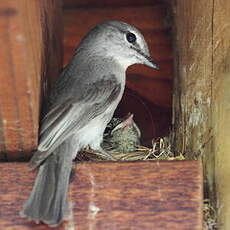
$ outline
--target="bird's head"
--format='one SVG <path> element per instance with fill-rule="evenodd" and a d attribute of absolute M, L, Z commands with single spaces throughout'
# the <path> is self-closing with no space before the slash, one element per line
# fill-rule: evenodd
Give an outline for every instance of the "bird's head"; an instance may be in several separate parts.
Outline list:
<path fill-rule="evenodd" d="M 154 62 L 150 56 L 149 50 L 146 42 L 143 36 L 140 31 L 136 28 L 124 22 L 116 20 L 111 21 L 107 21 L 99 24 L 93 29 L 89 33 L 84 40 L 84 45 L 88 47 L 92 52 L 97 53 L 102 56 L 108 57 L 113 59 L 121 65 L 126 68 L 131 65 L 136 64 L 144 64 L 148 66 L 153 68 L 158 69 L 158 65 Z"/>

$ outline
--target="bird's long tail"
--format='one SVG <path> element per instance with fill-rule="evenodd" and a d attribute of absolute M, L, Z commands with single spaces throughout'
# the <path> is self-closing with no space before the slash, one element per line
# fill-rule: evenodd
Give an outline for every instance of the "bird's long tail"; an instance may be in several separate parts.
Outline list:
<path fill-rule="evenodd" d="M 55 150 L 55 153 L 51 154 L 40 167 L 31 193 L 29 199 L 25 203 L 23 209 L 20 213 L 22 217 L 25 217 L 35 221 L 37 223 L 42 222 L 50 226 L 54 227 L 58 225 L 62 220 L 68 219 L 70 214 L 70 210 L 67 198 L 69 179 L 72 167 L 72 157 L 65 151 L 61 152 L 62 148 L 58 148 L 60 149 Z"/>

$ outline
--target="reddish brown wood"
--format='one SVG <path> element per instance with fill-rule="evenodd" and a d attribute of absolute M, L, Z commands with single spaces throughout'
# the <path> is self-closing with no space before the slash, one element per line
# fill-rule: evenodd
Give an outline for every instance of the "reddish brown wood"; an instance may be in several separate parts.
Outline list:
<path fill-rule="evenodd" d="M 89 163 L 81 163 L 76 165 L 76 173 L 75 178 L 70 187 L 69 196 L 73 204 L 74 216 L 71 223 L 77 230 L 87 230 L 91 229 L 98 230 L 146 230 L 152 229 L 157 230 L 173 229 L 184 230 L 198 230 L 202 229 L 202 171 L 200 161 L 189 161 L 149 162 L 133 162 L 99 163 L 95 162 Z M 0 229 L 9 230 L 15 229 L 26 230 L 32 229 L 37 230 L 49 229 L 43 225 L 38 225 L 34 224 L 29 221 L 19 217 L 18 213 L 23 203 L 26 199 L 30 192 L 35 175 L 35 172 L 30 172 L 25 163 L 1 163 L 0 168 L 1 181 L 0 198 Z M 58 229 L 64 229 L 63 226 Z"/>
<path fill-rule="evenodd" d="M 0 160 L 14 160 L 28 157 L 31 150 L 36 148 L 41 91 L 41 87 L 46 88 L 49 76 L 55 76 L 60 68 L 62 60 L 61 49 L 61 15 L 61 1 L 48 1 L 43 0 L 39 1 L 33 0 L 13 0 L 9 1 L 0 1 L 0 47 L 1 53 L 0 64 L 1 68 L 0 79 L 0 153 Z"/>
<path fill-rule="evenodd" d="M 111 6 L 115 7 L 126 6 L 137 6 L 150 5 L 162 3 L 162 0 L 124 0 L 99 0 L 101 1 L 95 0 L 64 0 L 64 6 L 67 7 L 106 7 Z"/>
<path fill-rule="evenodd" d="M 172 104 L 171 96 L 172 88 L 172 81 L 168 79 L 164 79 L 156 78 L 153 79 L 149 78 L 143 74 L 142 75 L 138 74 L 129 74 L 127 79 L 127 83 L 126 84 L 127 88 L 131 89 L 135 92 L 143 97 L 153 104 L 164 107 L 171 108 Z"/>
<path fill-rule="evenodd" d="M 58 0 L 52 1 L 43 0 L 39 1 L 41 12 L 41 27 L 43 32 L 42 37 L 44 43 L 41 47 L 43 56 L 42 65 L 42 70 L 41 74 L 44 76 L 43 80 L 45 79 L 47 85 L 43 84 L 48 88 L 43 89 L 45 96 L 48 94 L 54 82 L 58 77 L 63 65 L 63 19 L 62 0 Z"/>

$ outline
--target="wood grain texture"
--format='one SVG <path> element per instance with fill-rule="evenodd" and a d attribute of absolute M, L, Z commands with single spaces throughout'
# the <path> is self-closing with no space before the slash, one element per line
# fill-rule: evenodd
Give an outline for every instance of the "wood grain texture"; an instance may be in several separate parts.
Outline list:
<path fill-rule="evenodd" d="M 179 131 L 177 134 L 179 138 L 177 139 L 181 147 L 179 148 L 181 152 L 192 151 L 197 151 L 200 146 L 204 143 L 209 136 L 208 133 L 209 128 L 208 125 L 208 115 L 210 111 L 211 91 L 212 58 L 212 2 L 207 0 L 202 2 L 202 4 L 195 1 L 186 2 L 178 0 L 174 10 L 175 14 L 176 38 L 177 43 L 176 44 L 177 51 L 176 62 L 176 71 L 178 72 L 175 84 L 175 125 Z M 184 144 L 182 147 L 182 139 Z"/>
<path fill-rule="evenodd" d="M 106 20 L 117 19 L 122 20 L 135 26 L 140 29 L 147 41 L 152 57 L 160 65 L 160 71 L 157 71 L 142 65 L 136 65 L 129 68 L 127 72 L 128 76 L 127 83 L 127 87 L 131 89 L 154 104 L 163 107 L 171 108 L 172 103 L 171 99 L 172 89 L 171 90 L 173 72 L 172 67 L 173 66 L 171 37 L 169 32 L 170 28 L 166 21 L 167 12 L 166 11 L 164 3 L 153 6 L 145 7 L 128 7 L 114 8 L 110 7 L 104 8 L 91 8 L 89 9 L 85 8 L 64 10 L 64 26 L 65 24 L 64 33 L 64 63 L 67 63 L 71 58 L 76 47 L 87 32 L 98 23 Z M 139 86 L 140 81 L 144 87 Z"/>
<path fill-rule="evenodd" d="M 191 157 L 203 156 L 205 164 L 204 166 L 211 194 L 214 195 L 214 166 L 212 144 L 212 137 L 213 133 L 211 121 L 212 94 L 213 58 L 214 60 L 213 51 L 213 1 L 206 0 L 198 3 L 196 0 L 188 1 L 177 0 L 173 6 L 174 17 L 175 21 L 175 49 L 176 53 L 175 60 L 175 77 L 173 97 L 173 114 L 174 132 L 175 136 L 174 141 L 175 150 L 181 153 L 187 153 L 187 158 Z"/>
<path fill-rule="evenodd" d="M 42 87 L 46 88 L 49 83 L 47 79 L 52 75 L 56 75 L 62 64 L 61 51 L 61 31 L 59 26 L 61 25 L 61 1 L 50 1 L 22 0 L 13 0 L 9 1 L 0 1 L 0 46 L 1 54 L 0 63 L 1 67 L 0 82 L 0 160 L 15 160 L 28 158 L 32 149 L 35 149 L 37 144 L 37 137 L 39 118 L 39 112 Z"/>
<path fill-rule="evenodd" d="M 84 162 L 76 165 L 76 174 L 74 180 L 71 184 L 69 193 L 69 197 L 73 205 L 73 219 L 70 221 L 57 229 L 100 230 L 145 230 L 153 229 L 156 230 L 175 229 L 182 230 L 197 230 L 202 228 L 202 171 L 200 161 L 190 161 L 146 162 L 118 162 L 114 163 Z M 35 176 L 35 172 L 29 172 L 26 164 L 22 163 L 1 163 L 0 168 L 0 174 L 5 176 L 1 178 L 0 201 L 0 229 L 9 230 L 15 229 L 26 230 L 32 229 L 37 230 L 44 230 L 49 228 L 41 224 L 39 225 L 34 224 L 29 221 L 19 217 L 18 213 L 23 203 L 29 194 Z"/>
<path fill-rule="evenodd" d="M 219 222 L 221 230 L 226 230 L 230 229 L 230 185 L 229 181 L 230 169 L 230 156 L 229 152 L 230 146 L 230 124 L 229 120 L 230 114 L 230 92 L 229 88 L 230 84 L 230 23 L 229 19 L 230 11 L 230 2 L 225 0 L 214 1 L 213 12 L 213 76 L 212 83 L 213 87 L 212 100 L 212 111 L 213 137 L 213 151 L 215 154 L 215 181 L 217 193 L 217 202 L 219 209 Z"/>
<path fill-rule="evenodd" d="M 229 121 L 230 111 L 229 107 L 230 95 L 229 87 L 230 83 L 230 25 L 229 21 L 230 9 L 230 4 L 229 0 L 213 1 L 206 0 L 198 2 L 195 0 L 189 1 L 177 0 L 173 6 L 173 10 L 175 18 L 176 36 L 176 48 L 177 52 L 175 70 L 177 71 L 175 80 L 174 101 L 175 146 L 177 151 L 188 153 L 188 156 L 201 155 L 204 161 L 205 175 L 209 185 L 207 191 L 208 197 L 212 199 L 213 204 L 217 204 L 220 229 L 226 230 L 230 229 L 230 189 L 229 180 L 230 170 L 229 166 L 230 162 L 230 157 L 229 153 L 230 143 L 229 139 L 230 133 L 230 125 Z"/>
<path fill-rule="evenodd" d="M 143 1 L 137 0 L 115 0 L 99 0 L 101 1 L 93 0 L 64 0 L 64 7 L 70 8 L 71 7 L 111 7 L 131 6 L 140 6 L 149 5 L 153 5 L 157 4 L 162 3 L 162 0 L 141 0 Z"/>

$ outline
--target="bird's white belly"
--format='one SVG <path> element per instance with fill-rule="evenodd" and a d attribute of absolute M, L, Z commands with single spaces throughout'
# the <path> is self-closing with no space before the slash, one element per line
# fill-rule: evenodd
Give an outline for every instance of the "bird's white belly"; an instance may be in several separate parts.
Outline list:
<path fill-rule="evenodd" d="M 96 150 L 100 150 L 100 145 L 103 139 L 103 134 L 106 127 L 106 126 L 112 118 L 112 117 L 117 106 L 123 94 L 124 87 L 123 87 L 120 94 L 116 100 L 109 106 L 105 112 L 91 120 L 90 122 L 81 129 L 79 130 L 72 136 L 71 141 L 73 145 L 77 145 L 75 144 L 77 143 L 79 149 L 85 148 L 89 145 L 92 149 Z M 75 158 L 75 156 L 72 157 Z"/>
<path fill-rule="evenodd" d="M 78 148 L 81 149 L 86 147 L 89 145 L 92 149 L 97 150 L 99 150 L 101 142 L 102 142 L 103 138 L 103 134 L 107 124 L 111 118 L 110 117 L 106 117 L 98 116 L 92 120 L 85 126 L 80 130 L 74 134 L 71 139 L 72 144 L 75 145 L 77 144 Z M 74 159 L 75 157 L 75 153 L 73 157 Z"/>
<path fill-rule="evenodd" d="M 101 138 L 102 140 L 103 133 L 106 125 L 105 122 L 101 121 L 103 120 L 99 118 L 96 118 L 89 122 L 84 128 L 80 130 L 77 136 L 78 136 L 80 144 L 81 145 L 84 147 L 88 145 L 90 145 L 95 142 L 98 142 Z"/>

